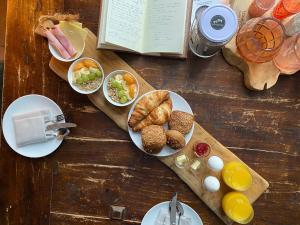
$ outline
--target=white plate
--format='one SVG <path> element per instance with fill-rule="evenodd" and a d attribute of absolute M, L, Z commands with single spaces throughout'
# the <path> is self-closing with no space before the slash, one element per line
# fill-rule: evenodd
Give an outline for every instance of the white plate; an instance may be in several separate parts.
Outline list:
<path fill-rule="evenodd" d="M 71 58 L 70 59 L 66 59 L 62 57 L 60 53 L 48 42 L 48 45 L 51 55 L 57 59 L 57 60 L 65 62 L 71 62 L 77 59 L 82 55 L 85 48 L 85 41 L 83 38 L 74 27 L 73 29 L 63 30 L 62 30 L 65 35 L 72 43 L 77 51 L 77 54 Z"/>
<path fill-rule="evenodd" d="M 171 101 L 172 99 L 173 107 L 172 111 L 177 110 L 181 111 L 186 112 L 193 115 L 192 109 L 191 108 L 184 98 L 177 94 L 169 90 Z M 143 151 L 148 154 L 149 153 L 144 150 L 141 138 L 141 136 L 140 132 L 134 132 L 129 126 L 128 128 L 130 137 L 136 146 Z M 176 153 L 181 150 L 175 150 L 166 145 L 161 151 L 160 153 L 156 154 L 150 154 L 155 156 L 162 157 L 168 156 L 172 155 Z M 128 117 L 128 121 L 133 111 L 135 106 L 143 96 L 156 91 L 158 90 L 154 90 L 154 91 L 149 92 L 139 97 L 133 105 L 129 113 Z M 194 129 L 194 123 L 189 133 L 185 135 L 185 139 L 187 145 L 192 136 Z M 169 129 L 168 128 L 167 122 L 164 126 L 165 130 Z"/>
<path fill-rule="evenodd" d="M 62 142 L 62 140 L 58 140 L 55 138 L 43 143 L 38 143 L 21 147 L 17 147 L 15 139 L 14 127 L 13 126 L 12 116 L 15 114 L 25 113 L 43 108 L 44 110 L 45 108 L 49 109 L 52 115 L 57 115 L 62 114 L 62 111 L 56 103 L 50 99 L 44 96 L 32 94 L 33 95 L 27 95 L 19 98 L 10 104 L 3 116 L 2 127 L 4 136 L 8 144 L 13 150 L 19 154 L 27 157 L 36 158 L 42 157 L 48 155 L 56 150 Z M 65 122 L 64 120 L 61 122 Z"/>
<path fill-rule="evenodd" d="M 164 208 L 167 209 L 169 208 L 169 201 L 165 202 L 163 202 L 156 205 L 151 208 L 145 215 L 141 223 L 141 225 L 154 225 L 155 220 L 160 210 Z M 184 216 L 191 218 L 192 222 L 191 225 L 203 225 L 202 221 L 198 214 L 189 206 L 183 203 L 181 203 L 183 207 L 184 211 Z"/>

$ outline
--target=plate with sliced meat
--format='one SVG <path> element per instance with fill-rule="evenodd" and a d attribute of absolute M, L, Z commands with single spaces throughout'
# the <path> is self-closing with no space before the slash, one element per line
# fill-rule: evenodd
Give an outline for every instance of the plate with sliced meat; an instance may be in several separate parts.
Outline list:
<path fill-rule="evenodd" d="M 184 98 L 174 92 L 166 90 L 156 90 L 146 93 L 138 98 L 136 102 L 133 105 L 128 115 L 128 128 L 131 139 L 138 148 L 148 154 L 160 157 L 170 156 L 181 150 L 190 140 L 192 136 L 194 128 L 194 116 L 191 108 Z"/>

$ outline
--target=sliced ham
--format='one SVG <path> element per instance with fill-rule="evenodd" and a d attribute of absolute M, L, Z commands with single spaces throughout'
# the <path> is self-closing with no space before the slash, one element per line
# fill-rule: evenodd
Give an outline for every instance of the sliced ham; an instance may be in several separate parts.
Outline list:
<path fill-rule="evenodd" d="M 71 56 L 65 48 L 53 34 L 49 30 L 45 30 L 45 34 L 48 39 L 48 40 L 50 44 L 51 45 L 60 53 L 62 57 L 66 59 L 70 59 L 71 57 Z"/>
<path fill-rule="evenodd" d="M 72 44 L 65 35 L 59 27 L 59 25 L 55 25 L 51 30 L 52 33 L 62 45 L 67 51 L 71 57 L 75 56 L 77 52 L 73 45 Z"/>

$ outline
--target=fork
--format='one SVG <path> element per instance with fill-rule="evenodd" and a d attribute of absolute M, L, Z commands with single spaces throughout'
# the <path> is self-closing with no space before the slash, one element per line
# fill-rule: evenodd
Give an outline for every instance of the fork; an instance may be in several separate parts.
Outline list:
<path fill-rule="evenodd" d="M 178 201 L 177 200 L 176 207 L 176 208 L 178 212 L 179 217 L 178 224 L 179 225 L 180 225 L 180 220 L 181 216 L 185 215 L 184 214 L 184 210 L 182 204 Z"/>
<path fill-rule="evenodd" d="M 176 203 L 176 209 L 179 216 L 178 223 L 178 225 L 180 225 L 180 220 L 181 216 L 185 215 L 184 214 L 184 210 L 182 205 L 178 200 Z M 170 208 L 170 203 L 169 205 L 169 210 Z"/>
<path fill-rule="evenodd" d="M 62 121 L 65 119 L 64 114 L 58 114 L 60 115 L 56 115 L 53 120 L 50 120 L 50 119 L 44 122 L 47 122 L 45 123 L 52 122 L 54 123 Z"/>

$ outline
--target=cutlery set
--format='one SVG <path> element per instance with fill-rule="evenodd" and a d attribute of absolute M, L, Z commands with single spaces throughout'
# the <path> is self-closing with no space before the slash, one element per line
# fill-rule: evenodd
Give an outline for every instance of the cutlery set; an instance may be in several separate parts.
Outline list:
<path fill-rule="evenodd" d="M 53 136 L 59 140 L 63 140 L 64 138 L 70 134 L 70 130 L 67 128 L 72 128 L 78 126 L 74 123 L 60 122 L 65 119 L 65 118 L 63 114 L 61 114 L 56 116 L 55 115 L 55 119 L 46 121 L 46 123 L 51 122 L 51 124 L 46 126 L 46 131 L 55 131 L 52 133 L 47 133 L 46 136 Z"/>
<path fill-rule="evenodd" d="M 170 225 L 176 225 L 176 216 L 178 213 L 178 217 L 179 216 L 177 225 L 180 225 L 180 220 L 182 215 L 183 217 L 184 213 L 184 210 L 182 204 L 178 201 L 177 200 L 177 192 L 175 192 L 169 204 L 170 220 Z"/>

